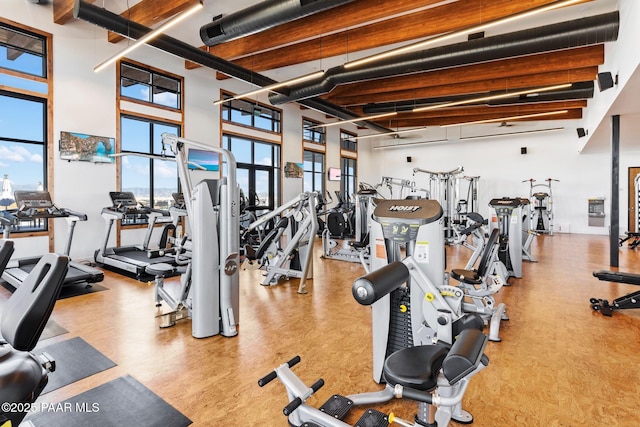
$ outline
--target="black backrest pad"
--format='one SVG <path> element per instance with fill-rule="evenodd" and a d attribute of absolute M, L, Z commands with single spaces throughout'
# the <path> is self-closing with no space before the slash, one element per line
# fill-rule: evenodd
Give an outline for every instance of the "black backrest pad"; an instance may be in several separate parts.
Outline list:
<path fill-rule="evenodd" d="M 478 267 L 478 272 L 479 276 L 483 277 L 486 273 L 490 265 L 491 259 L 491 255 L 494 250 L 494 246 L 497 244 L 499 236 L 499 231 L 496 227 L 491 233 L 484 249 L 482 257 L 480 263 Z"/>
<path fill-rule="evenodd" d="M 477 329 L 467 329 L 462 331 L 452 346 L 443 363 L 443 373 L 451 385 L 454 384 L 476 369 L 480 362 L 487 342 L 487 336 Z"/>
<path fill-rule="evenodd" d="M 2 239 L 0 241 L 0 275 L 3 272 L 14 251 L 14 243 L 12 240 Z"/>
<path fill-rule="evenodd" d="M 282 217 L 284 218 L 279 219 L 275 227 L 264 239 L 261 243 L 257 250 L 255 255 L 255 259 L 259 259 L 262 258 L 266 251 L 274 240 L 274 239 L 280 235 L 282 230 L 288 226 L 289 222 L 287 217 Z"/>
<path fill-rule="evenodd" d="M 61 288 L 68 269 L 69 258 L 65 256 L 56 254 L 46 254 L 40 260 L 25 280 L 16 290 L 5 305 L 0 324 L 0 334 L 14 349 L 21 351 L 31 351 L 35 346 L 49 318 Z"/>

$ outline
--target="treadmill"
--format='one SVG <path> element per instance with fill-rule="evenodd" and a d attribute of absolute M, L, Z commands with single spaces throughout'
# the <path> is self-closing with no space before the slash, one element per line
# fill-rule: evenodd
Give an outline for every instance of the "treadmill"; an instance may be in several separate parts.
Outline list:
<path fill-rule="evenodd" d="M 134 276 L 137 280 L 146 281 L 152 276 L 145 272 L 146 267 L 153 264 L 165 263 L 176 265 L 175 257 L 171 248 L 167 249 L 168 235 L 171 230 L 175 231 L 169 211 L 156 209 L 144 206 L 138 203 L 132 192 L 109 192 L 113 206 L 103 208 L 101 214 L 106 222 L 106 229 L 102 247 L 95 252 L 95 260 L 98 264 L 129 276 Z M 148 220 L 147 231 L 142 245 L 136 245 L 108 247 L 109 238 L 115 221 L 129 221 L 133 223 L 141 220 Z M 150 241 L 155 225 L 166 223 L 158 248 L 150 248 Z M 174 275 L 181 274 L 176 271 Z"/>
<path fill-rule="evenodd" d="M 77 222 L 87 220 L 86 214 L 59 207 L 54 204 L 48 191 L 15 191 L 14 198 L 18 208 L 13 214 L 16 219 L 16 224 L 26 221 L 37 221 L 60 218 L 66 219 L 68 226 L 68 233 L 64 255 L 69 256 L 75 226 Z M 94 283 L 101 282 L 104 278 L 104 272 L 79 262 L 70 261 L 68 271 L 62 286 L 85 284 L 88 288 Z M 1 277 L 12 286 L 18 288 L 38 262 L 42 256 L 10 260 Z M 10 228 L 5 225 L 5 236 Z"/>

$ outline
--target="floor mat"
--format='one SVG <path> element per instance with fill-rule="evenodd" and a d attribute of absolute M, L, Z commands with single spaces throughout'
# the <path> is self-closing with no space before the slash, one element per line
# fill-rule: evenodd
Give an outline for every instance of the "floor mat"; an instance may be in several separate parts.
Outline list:
<path fill-rule="evenodd" d="M 39 344 L 34 350 L 35 355 L 45 352 L 52 356 L 56 363 L 56 371 L 49 374 L 49 382 L 41 394 L 44 394 L 117 365 L 81 338 L 76 337 L 71 339 L 44 346 Z"/>
<path fill-rule="evenodd" d="M 27 418 L 36 427 L 84 427 L 89 426 L 96 427 L 119 426 L 154 427 L 158 426 L 167 427 L 186 427 L 193 423 L 190 420 L 138 381 L 128 375 L 114 380 L 61 402 L 55 406 L 61 411 L 43 412 L 35 413 Z M 66 412 L 63 408 L 70 408 Z"/>
<path fill-rule="evenodd" d="M 41 341 L 63 334 L 68 333 L 68 330 L 67 330 L 52 319 L 50 318 L 45 326 L 41 335 L 39 341 Z"/>
<path fill-rule="evenodd" d="M 110 289 L 108 288 L 96 283 L 94 283 L 89 286 L 85 283 L 81 283 L 77 284 L 71 284 L 63 286 L 59 295 L 58 299 L 62 299 L 88 294 L 104 291 Z"/>

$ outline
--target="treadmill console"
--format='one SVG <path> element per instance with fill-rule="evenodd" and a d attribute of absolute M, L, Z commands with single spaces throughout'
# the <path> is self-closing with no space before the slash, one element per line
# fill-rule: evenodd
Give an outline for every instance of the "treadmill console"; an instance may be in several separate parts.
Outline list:
<path fill-rule="evenodd" d="M 47 191 L 15 191 L 14 195 L 15 201 L 17 205 L 19 210 L 34 208 L 38 209 L 41 208 L 48 208 L 53 207 L 53 203 L 51 199 L 50 193 Z"/>
<path fill-rule="evenodd" d="M 41 218 L 59 218 L 73 216 L 78 216 L 78 220 L 86 220 L 86 215 L 70 211 L 66 209 L 57 207 L 53 202 L 49 191 L 15 191 L 14 196 L 18 209 L 15 215 L 20 219 L 26 219 L 31 220 Z"/>
<path fill-rule="evenodd" d="M 175 192 L 177 193 L 172 193 L 172 195 L 174 202 L 174 206 L 179 209 L 186 209 L 185 199 L 183 194 L 179 192 Z"/>

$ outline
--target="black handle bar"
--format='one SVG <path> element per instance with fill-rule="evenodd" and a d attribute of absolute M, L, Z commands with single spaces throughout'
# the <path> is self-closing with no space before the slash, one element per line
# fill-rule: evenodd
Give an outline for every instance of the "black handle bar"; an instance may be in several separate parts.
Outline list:
<path fill-rule="evenodd" d="M 276 378 L 277 378 L 277 374 L 274 370 L 269 373 L 262 378 L 258 380 L 258 384 L 261 388 L 267 384 Z M 300 356 L 296 356 L 290 360 L 286 363 L 290 368 L 292 367 L 301 361 L 301 360 Z"/>
<path fill-rule="evenodd" d="M 296 397 L 287 405 L 283 409 L 283 415 L 288 416 L 300 406 L 303 402 L 300 397 Z M 318 391 L 324 384 L 324 379 L 318 379 L 315 383 L 311 385 L 311 389 L 314 390 L 312 394 Z"/>

